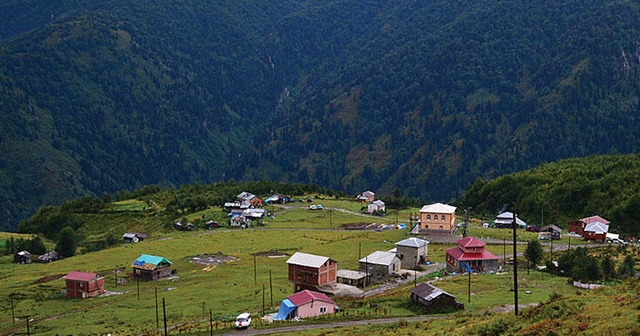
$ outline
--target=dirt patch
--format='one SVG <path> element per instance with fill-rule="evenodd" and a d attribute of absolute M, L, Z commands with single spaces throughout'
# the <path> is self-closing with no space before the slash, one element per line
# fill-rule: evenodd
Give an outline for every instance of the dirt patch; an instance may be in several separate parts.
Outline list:
<path fill-rule="evenodd" d="M 191 262 L 207 266 L 216 266 L 222 263 L 228 263 L 237 260 L 236 257 L 224 255 L 222 252 L 218 252 L 214 254 L 207 254 L 195 256 L 191 258 Z"/>
<path fill-rule="evenodd" d="M 275 258 L 280 257 L 286 257 L 289 255 L 287 254 L 282 252 L 274 251 L 267 251 L 263 252 L 259 252 L 252 254 L 256 256 Z"/>
<path fill-rule="evenodd" d="M 371 225 L 371 223 L 366 223 L 363 222 L 359 223 L 350 223 L 341 225 L 341 228 L 345 230 L 366 230 L 369 225 Z"/>
<path fill-rule="evenodd" d="M 60 275 L 56 275 L 46 276 L 41 278 L 35 281 L 36 284 L 44 283 L 52 281 L 57 280 L 65 276 L 67 274 L 58 274 Z"/>

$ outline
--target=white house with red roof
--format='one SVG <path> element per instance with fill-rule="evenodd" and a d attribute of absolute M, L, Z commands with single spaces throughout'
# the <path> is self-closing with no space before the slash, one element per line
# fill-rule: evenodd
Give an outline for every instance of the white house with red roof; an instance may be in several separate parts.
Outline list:
<path fill-rule="evenodd" d="M 475 272 L 479 272 L 496 271 L 498 268 L 498 257 L 489 251 L 485 249 L 485 243 L 479 239 L 474 237 L 467 237 L 457 241 L 458 246 L 446 250 L 446 268 L 448 272 L 464 272 L 466 268 L 463 266 L 462 262 L 466 263 Z"/>
<path fill-rule="evenodd" d="M 305 318 L 334 313 L 339 309 L 335 302 L 324 293 L 308 290 L 303 290 L 291 295 L 282 301 L 278 313 L 274 316 L 274 320 L 283 320 L 295 318 Z"/>

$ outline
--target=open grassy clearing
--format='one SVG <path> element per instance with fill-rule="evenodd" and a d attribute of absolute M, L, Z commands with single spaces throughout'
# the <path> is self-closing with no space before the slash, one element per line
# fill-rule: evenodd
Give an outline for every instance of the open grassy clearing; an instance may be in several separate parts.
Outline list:
<path fill-rule="evenodd" d="M 286 257 L 297 251 L 328 256 L 338 261 L 339 268 L 358 269 L 358 258 L 378 250 L 388 250 L 395 247 L 394 243 L 407 237 L 408 230 L 359 231 L 338 229 L 341 225 L 361 223 L 407 223 L 410 214 L 418 213 L 418 209 L 410 209 L 383 217 L 374 217 L 351 213 L 359 210 L 362 204 L 349 201 L 326 199 L 311 204 L 323 204 L 325 210 L 309 211 L 307 203 L 296 203 L 285 206 L 267 206 L 275 214 L 275 218 L 263 221 L 265 225 L 256 229 L 238 230 L 223 229 L 182 232 L 171 229 L 170 224 L 179 218 L 166 217 L 152 204 L 141 201 L 117 202 L 111 210 L 102 213 L 81 215 L 87 224 L 80 233 L 95 239 L 103 239 L 109 235 L 120 237 L 126 230 L 149 233 L 150 239 L 137 244 L 120 245 L 106 250 L 78 256 L 50 264 L 13 265 L 9 256 L 1 259 L 0 292 L 7 303 L 1 306 L 0 333 L 24 333 L 24 316 L 33 317 L 32 332 L 39 335 L 71 334 L 78 335 L 106 334 L 131 335 L 153 330 L 156 326 L 156 289 L 160 300 L 165 299 L 169 326 L 192 321 L 206 320 L 210 310 L 217 321 L 231 320 L 238 312 L 249 311 L 256 316 L 261 312 L 264 293 L 266 312 L 275 311 L 281 299 L 291 294 L 292 286 L 287 279 Z M 507 304 L 513 301 L 510 274 L 472 276 L 472 302 L 466 303 L 467 277 L 460 276 L 436 284 L 456 296 L 467 305 L 467 313 Z M 152 282 L 116 284 L 116 278 L 129 278 L 131 262 L 141 253 L 160 255 L 172 261 L 177 272 L 177 278 Z M 69 300 L 60 296 L 65 284 L 61 277 L 72 270 L 95 272 L 105 275 L 105 289 L 117 294 L 85 300 Z M 337 303 L 346 310 L 354 312 L 368 311 L 372 304 L 389 316 L 412 316 L 420 313 L 406 303 L 411 286 L 406 286 L 362 302 L 349 300 Z M 530 275 L 520 271 L 521 303 L 545 301 L 552 291 L 565 293 L 566 279 L 532 271 Z M 488 244 L 487 249 L 499 256 L 512 254 L 512 232 L 508 229 L 485 229 L 472 224 L 471 235 L 486 238 L 502 239 L 504 244 Z M 218 254 L 235 257 L 235 261 L 210 267 L 189 262 L 194 255 Z M 214 219 L 226 224 L 223 211 L 218 208 L 210 208 L 202 211 L 184 216 L 187 220 Z M 429 254 L 432 262 L 444 262 L 446 249 L 456 244 L 429 244 Z M 253 254 L 267 251 L 278 251 L 288 255 L 279 258 L 261 257 Z M 537 234 L 518 230 L 518 240 L 537 239 Z M 12 322 L 9 296 L 14 297 L 14 313 L 20 322 Z M 518 244 L 518 252 L 524 251 L 526 244 Z M 576 290 L 567 289 L 567 296 Z M 531 290 L 531 294 L 524 295 L 524 290 Z"/>

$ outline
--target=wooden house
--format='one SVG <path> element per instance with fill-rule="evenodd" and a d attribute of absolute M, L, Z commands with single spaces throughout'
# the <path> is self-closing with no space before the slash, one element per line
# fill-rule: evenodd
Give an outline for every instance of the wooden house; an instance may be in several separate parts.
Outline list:
<path fill-rule="evenodd" d="M 333 285 L 337 283 L 337 262 L 331 258 L 304 253 L 297 252 L 287 260 L 288 268 L 288 278 L 294 285 L 294 293 L 305 289 L 316 290 L 325 285 Z"/>
<path fill-rule="evenodd" d="M 376 212 L 384 212 L 386 211 L 386 207 L 385 203 L 381 200 L 376 200 L 372 202 L 367 206 L 367 213 L 372 214 Z"/>
<path fill-rule="evenodd" d="M 96 296 L 104 293 L 104 278 L 96 273 L 73 271 L 64 277 L 66 281 L 66 292 L 68 298 L 79 298 L 83 299 Z"/>
<path fill-rule="evenodd" d="M 606 240 L 609 227 L 609 225 L 599 222 L 593 222 L 586 225 L 584 229 L 583 236 L 585 240 L 591 240 L 599 242 L 603 242 Z"/>
<path fill-rule="evenodd" d="M 141 254 L 132 264 L 134 278 L 142 280 L 154 280 L 171 276 L 171 267 L 172 263 L 168 260 L 162 257 L 144 254 Z"/>
<path fill-rule="evenodd" d="M 17 264 L 28 264 L 32 262 L 32 254 L 28 251 L 24 250 L 19 252 L 14 255 L 14 262 Z"/>
<path fill-rule="evenodd" d="M 374 201 L 375 199 L 375 193 L 371 191 L 365 191 L 356 197 L 356 200 L 360 202 L 362 202 L 369 203 Z"/>
<path fill-rule="evenodd" d="M 401 261 L 401 267 L 404 269 L 414 269 L 428 260 L 428 246 L 429 242 L 423 239 L 411 237 L 396 243 L 396 253 Z"/>
<path fill-rule="evenodd" d="M 335 302 L 324 293 L 308 290 L 303 290 L 291 295 L 282 301 L 277 314 L 275 315 L 274 320 L 285 320 L 295 318 L 307 318 L 322 315 L 335 313 L 338 309 L 338 307 Z"/>
<path fill-rule="evenodd" d="M 584 236 L 584 230 L 588 224 L 595 223 L 600 223 L 609 226 L 611 222 L 597 215 L 588 217 L 582 218 L 578 220 L 572 221 L 568 223 L 568 232 L 578 234 Z"/>
<path fill-rule="evenodd" d="M 145 234 L 128 232 L 128 233 L 123 234 L 123 242 L 126 243 L 135 243 L 143 240 L 149 237 Z"/>
<path fill-rule="evenodd" d="M 498 268 L 498 262 L 499 258 L 484 248 L 486 244 L 477 238 L 473 237 L 467 237 L 457 241 L 457 247 L 451 248 L 446 250 L 446 270 L 449 272 L 461 272 L 465 271 L 461 262 L 463 262 L 470 266 L 474 272 L 496 271 Z"/>
<path fill-rule="evenodd" d="M 444 291 L 425 282 L 412 289 L 410 296 L 410 300 L 422 306 L 423 310 L 427 312 L 435 312 L 446 311 L 454 309 L 460 309 L 465 308 L 463 304 L 457 302 L 455 296 L 452 295 Z"/>
<path fill-rule="evenodd" d="M 401 261 L 395 252 L 380 251 L 376 251 L 359 260 L 359 271 L 367 274 L 367 278 L 369 278 L 373 281 L 380 281 L 385 279 L 392 275 L 397 274 L 401 268 Z"/>
<path fill-rule="evenodd" d="M 37 262 L 42 263 L 47 263 L 55 261 L 62 259 L 62 257 L 60 253 L 56 251 L 51 251 L 39 256 L 38 255 Z"/>
<path fill-rule="evenodd" d="M 434 203 L 422 207 L 420 211 L 420 219 L 419 226 L 420 230 L 425 230 L 432 233 L 451 233 L 454 229 L 456 207 L 440 203 Z"/>

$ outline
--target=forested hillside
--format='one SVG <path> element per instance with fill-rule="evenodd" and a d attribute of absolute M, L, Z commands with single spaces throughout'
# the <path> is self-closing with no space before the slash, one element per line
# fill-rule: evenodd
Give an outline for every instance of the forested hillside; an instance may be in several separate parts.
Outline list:
<path fill-rule="evenodd" d="M 489 182 L 479 178 L 457 201 L 458 206 L 471 207 L 476 216 L 490 220 L 507 205 L 510 210 L 515 209 L 516 213 L 530 225 L 553 224 L 566 229 L 568 222 L 595 215 L 599 215 L 611 221 L 611 232 L 635 235 L 640 235 L 640 183 L 640 154 L 610 156 L 608 155 L 565 160 L 548 164 L 529 170 L 500 177 Z"/>
<path fill-rule="evenodd" d="M 563 158 L 608 153 L 630 153 L 640 151 L 638 115 L 640 12 L 637 1 L 562 1 L 545 3 L 510 1 L 314 1 L 294 0 L 235 3 L 211 1 L 130 1 L 64 0 L 40 2 L 9 0 L 0 3 L 0 174 L 2 229 L 10 229 L 40 206 L 87 194 L 95 195 L 152 184 L 169 186 L 195 182 L 263 179 L 309 183 L 353 193 L 368 189 L 390 194 L 398 187 L 403 194 L 441 202 L 455 198 L 478 177 L 491 178 Z"/>

